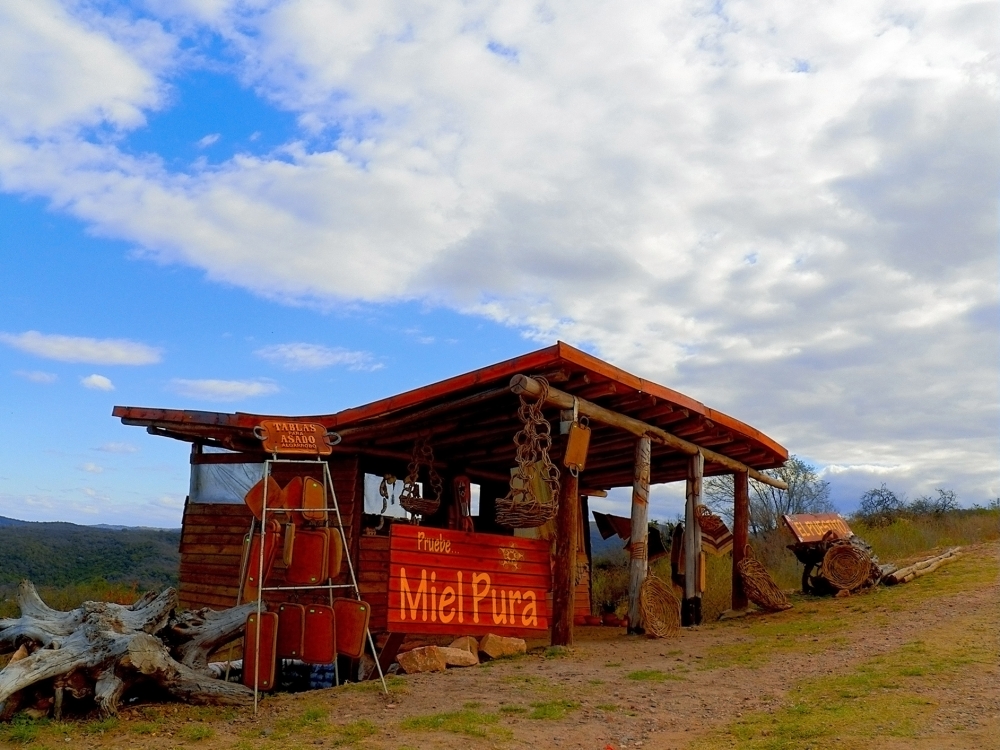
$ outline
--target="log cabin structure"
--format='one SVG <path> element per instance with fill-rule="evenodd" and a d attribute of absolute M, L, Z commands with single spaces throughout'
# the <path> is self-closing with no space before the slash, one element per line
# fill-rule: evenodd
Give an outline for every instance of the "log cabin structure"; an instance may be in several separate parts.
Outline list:
<path fill-rule="evenodd" d="M 572 644 L 574 620 L 590 612 L 589 550 L 588 497 L 602 496 L 611 488 L 632 487 L 632 537 L 630 547 L 630 632 L 642 632 L 639 591 L 646 574 L 647 503 L 650 483 L 685 482 L 687 487 L 686 571 L 699 570 L 699 526 L 695 518 L 703 476 L 735 474 L 734 610 L 747 606 L 735 568 L 746 542 L 749 511 L 747 485 L 749 477 L 783 488 L 781 482 L 761 472 L 782 465 L 789 455 L 782 446 L 754 428 L 678 392 L 631 374 L 562 342 L 537 351 L 368 404 L 325 415 L 291 417 L 118 406 L 112 413 L 126 425 L 144 426 L 150 434 L 190 442 L 192 482 L 183 517 L 179 594 L 182 606 L 224 608 L 239 603 L 241 557 L 251 516 L 239 492 L 213 486 L 241 471 L 251 479 L 268 457 L 254 429 L 266 418 L 321 424 L 340 439 L 322 460 L 327 462 L 343 519 L 348 554 L 356 569 L 361 595 L 371 606 L 371 630 L 390 631 L 390 602 L 405 596 L 390 586 L 390 531 L 407 520 L 365 511 L 366 476 L 391 480 L 407 476 L 416 444 L 431 447 L 420 477 L 426 488 L 432 484 L 428 466 L 439 476 L 440 509 L 421 516 L 420 529 L 459 529 L 469 534 L 469 554 L 475 555 L 476 541 L 521 536 L 551 540 L 549 622 L 553 644 Z M 496 502 L 509 494 L 518 451 L 513 438 L 524 427 L 518 411 L 521 403 L 535 403 L 551 426 L 551 462 L 561 468 L 555 517 L 540 529 L 515 530 L 499 522 Z M 580 472 L 562 467 L 568 440 L 562 429 L 589 419 L 590 437 Z M 685 625 L 700 622 L 699 575 L 686 575 L 681 619 Z M 479 486 L 478 514 L 463 520 L 456 493 L 467 492 L 468 482 Z M 272 470 L 279 485 L 303 469 L 278 463 Z M 212 467 L 227 467 L 225 476 L 212 474 Z M 467 634 L 456 624 L 455 635 Z"/>

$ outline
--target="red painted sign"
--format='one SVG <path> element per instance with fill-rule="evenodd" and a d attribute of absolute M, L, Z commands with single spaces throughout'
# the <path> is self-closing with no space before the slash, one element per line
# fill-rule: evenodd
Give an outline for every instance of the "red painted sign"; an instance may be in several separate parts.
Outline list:
<path fill-rule="evenodd" d="M 391 527 L 388 628 L 391 632 L 468 635 L 491 633 L 499 635 L 530 635 L 532 631 L 544 631 L 549 628 L 551 579 L 550 546 L 548 541 L 397 524 Z"/>
<path fill-rule="evenodd" d="M 821 514 L 804 514 L 784 515 L 783 519 L 799 543 L 822 541 L 828 532 L 833 532 L 834 538 L 845 539 L 850 538 L 853 533 L 842 517 L 836 513 L 825 513 Z"/>

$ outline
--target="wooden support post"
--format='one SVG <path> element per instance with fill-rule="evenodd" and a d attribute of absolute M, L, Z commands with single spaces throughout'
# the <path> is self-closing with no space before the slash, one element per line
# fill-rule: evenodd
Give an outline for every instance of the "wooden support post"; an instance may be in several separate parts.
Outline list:
<path fill-rule="evenodd" d="M 648 504 L 651 462 L 651 439 L 647 436 L 642 436 L 636 444 L 631 514 L 629 601 L 628 616 L 629 620 L 628 629 L 629 634 L 644 634 L 640 605 L 640 591 L 647 574 L 648 544 Z"/>
<path fill-rule="evenodd" d="M 699 590 L 701 554 L 701 533 L 697 518 L 697 506 L 701 504 L 702 494 L 702 482 L 704 467 L 704 457 L 699 453 L 689 458 L 686 491 L 685 526 L 685 589 L 682 607 L 682 626 L 700 625 L 702 620 L 701 605 L 701 594 Z"/>
<path fill-rule="evenodd" d="M 735 472 L 734 477 L 734 507 L 732 567 L 732 588 L 731 609 L 736 610 L 747 609 L 748 601 L 744 588 L 742 579 L 738 571 L 738 565 L 744 558 L 749 532 L 749 499 L 748 472 Z"/>
<path fill-rule="evenodd" d="M 580 509 L 578 477 L 567 470 L 562 473 L 556 521 L 556 555 L 554 575 L 553 605 L 551 646 L 569 646 L 573 644 L 573 623 L 575 603 L 576 571 L 576 564 L 578 541 L 577 535 Z"/>

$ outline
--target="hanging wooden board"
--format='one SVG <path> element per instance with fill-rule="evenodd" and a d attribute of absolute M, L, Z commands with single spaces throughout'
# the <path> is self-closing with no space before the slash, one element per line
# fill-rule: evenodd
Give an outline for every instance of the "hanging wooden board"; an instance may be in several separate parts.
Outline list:
<path fill-rule="evenodd" d="M 300 506 L 302 510 L 301 516 L 304 521 L 316 523 L 325 523 L 327 519 L 326 504 L 326 495 L 323 482 L 307 476 L 303 481 Z"/>
<path fill-rule="evenodd" d="M 243 684 L 253 689 L 255 675 L 258 690 L 269 691 L 275 687 L 276 656 L 276 648 L 278 628 L 278 614 L 271 612 L 260 612 L 260 634 L 258 643 L 258 614 L 254 613 L 248 616 L 245 632 L 243 670 Z"/>
<path fill-rule="evenodd" d="M 244 499 L 246 504 L 256 519 L 261 520 L 263 506 L 266 499 L 269 511 L 282 505 L 284 501 L 282 489 L 272 476 L 268 476 L 266 480 L 261 478 L 247 493 Z M 265 498 L 265 488 L 267 497 Z"/>
<path fill-rule="evenodd" d="M 296 532 L 291 563 L 286 569 L 285 582 L 290 585 L 317 585 L 326 580 L 328 564 L 328 541 L 329 537 L 327 529 L 315 529 L 301 528 Z"/>
<path fill-rule="evenodd" d="M 549 541 L 395 524 L 391 528 L 388 626 L 389 632 L 468 635 L 492 633 L 499 635 L 536 635 L 548 629 L 550 616 L 548 600 L 552 582 Z"/>
<path fill-rule="evenodd" d="M 291 454 L 300 455 L 328 455 L 332 453 L 332 448 L 327 439 L 327 428 L 320 424 L 282 420 L 263 420 L 259 426 L 255 428 L 254 433 L 262 441 L 264 452 L 285 455 Z"/>
<path fill-rule="evenodd" d="M 309 604 L 305 609 L 305 624 L 302 660 L 307 663 L 318 664 L 330 664 L 335 660 L 336 630 L 336 624 L 334 611 L 330 606 Z"/>
<path fill-rule="evenodd" d="M 337 653 L 355 659 L 360 658 L 364 652 L 367 632 L 371 609 L 367 602 L 344 598 L 336 598 L 333 603 L 336 626 L 336 647 Z"/>
<path fill-rule="evenodd" d="M 291 659 L 298 659 L 302 657 L 305 631 L 305 609 L 304 605 L 286 602 L 279 605 L 277 614 L 278 618 L 276 651 L 278 658 Z"/>

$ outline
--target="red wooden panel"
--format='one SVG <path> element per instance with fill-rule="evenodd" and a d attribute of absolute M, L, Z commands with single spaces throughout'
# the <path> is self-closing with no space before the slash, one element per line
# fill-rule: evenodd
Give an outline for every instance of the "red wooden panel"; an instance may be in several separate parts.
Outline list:
<path fill-rule="evenodd" d="M 276 653 L 279 658 L 297 659 L 301 658 L 303 651 L 305 628 L 305 608 L 302 604 L 284 602 L 278 608 L 278 631 Z"/>
<path fill-rule="evenodd" d="M 316 585 L 326 579 L 328 560 L 328 535 L 326 529 L 310 529 L 302 528 L 296 533 L 292 563 L 286 570 L 285 581 L 291 585 Z"/>
<path fill-rule="evenodd" d="M 278 625 L 278 614 L 271 612 L 261 612 L 260 617 L 259 642 L 258 633 L 257 613 L 253 613 L 247 618 L 244 657 L 243 684 L 253 689 L 256 676 L 257 689 L 264 691 L 271 690 L 275 687 L 276 644 Z"/>
<path fill-rule="evenodd" d="M 547 541 L 397 525 L 391 530 L 388 626 L 392 632 L 455 634 L 495 632 L 501 636 L 548 630 L 550 613 L 548 595 L 551 589 L 550 547 Z"/>
<path fill-rule="evenodd" d="M 305 613 L 305 634 L 302 659 L 307 663 L 322 664 L 329 664 L 333 662 L 335 657 L 336 629 L 334 610 L 328 606 L 316 604 L 306 606 Z"/>
<path fill-rule="evenodd" d="M 336 598 L 333 603 L 336 623 L 336 645 L 337 653 L 356 659 L 364 653 L 366 636 L 371 612 L 371 608 L 366 602 L 344 598 Z"/>

